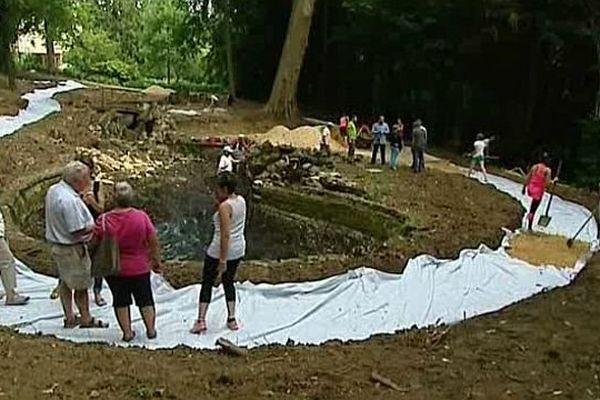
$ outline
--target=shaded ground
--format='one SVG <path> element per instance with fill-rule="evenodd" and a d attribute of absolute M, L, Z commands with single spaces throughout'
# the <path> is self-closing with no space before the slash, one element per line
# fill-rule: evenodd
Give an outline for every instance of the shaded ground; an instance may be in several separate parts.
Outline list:
<path fill-rule="evenodd" d="M 179 399 L 367 399 L 375 398 L 430 399 L 600 399 L 600 344 L 597 339 L 600 322 L 600 258 L 596 257 L 573 286 L 542 295 L 498 313 L 466 322 L 454 327 L 445 335 L 424 331 L 375 338 L 366 342 L 347 344 L 332 343 L 322 347 L 276 347 L 253 350 L 247 359 L 232 359 L 217 353 L 178 349 L 167 351 L 126 350 L 97 345 L 76 345 L 48 338 L 17 335 L 6 329 L 0 331 L 0 359 L 4 361 L 0 382 L 0 397 L 11 399 L 147 399 L 156 398 Z M 372 265 L 388 265 L 393 270 L 401 270 L 400 258 L 421 252 L 450 256 L 463 247 L 496 242 L 500 234 L 498 226 L 514 224 L 518 207 L 507 198 L 464 178 L 433 171 L 418 178 L 404 169 L 397 173 L 370 174 L 362 165 L 340 165 L 343 170 L 369 189 L 371 197 L 404 212 L 421 230 L 412 242 L 389 242 L 390 250 L 371 255 Z M 0 149 L 0 195 L 14 187 L 18 180 L 62 164 L 71 157 L 74 145 L 103 146 L 86 128 L 99 117 L 88 105 L 81 103 L 74 93 L 63 98 L 72 99 L 65 111 L 2 141 Z M 255 265 L 244 268 L 241 277 L 261 281 L 304 280 L 341 272 L 361 260 L 332 256 L 336 261 L 300 260 L 276 266 Z M 42 265 L 47 258 L 28 239 L 16 234 L 11 226 L 10 236 L 17 255 Z M 369 377 L 374 370 L 396 382 L 403 389 L 398 393 L 370 382 Z M 400 257 L 392 248 L 406 245 Z M 576 193 L 579 201 L 591 202 L 590 198 Z"/>

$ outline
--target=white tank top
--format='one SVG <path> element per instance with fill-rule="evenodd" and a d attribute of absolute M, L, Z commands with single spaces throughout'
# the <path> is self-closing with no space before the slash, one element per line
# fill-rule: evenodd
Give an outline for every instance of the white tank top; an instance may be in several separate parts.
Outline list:
<path fill-rule="evenodd" d="M 244 234 L 245 230 L 246 212 L 246 203 L 244 198 L 238 195 L 235 198 L 224 201 L 231 207 L 232 211 L 230 226 L 230 236 L 227 260 L 236 260 L 244 257 L 246 250 L 246 242 Z M 220 257 L 220 238 L 221 230 L 218 212 L 215 212 L 213 216 L 214 232 L 212 240 L 206 252 L 208 256 L 217 259 Z"/>

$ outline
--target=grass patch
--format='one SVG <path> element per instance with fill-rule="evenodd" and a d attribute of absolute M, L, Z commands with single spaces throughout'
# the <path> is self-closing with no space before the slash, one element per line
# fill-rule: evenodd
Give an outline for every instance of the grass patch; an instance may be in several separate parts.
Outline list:
<path fill-rule="evenodd" d="M 326 195 L 322 196 L 305 195 L 294 191 L 271 188 L 264 188 L 260 194 L 261 200 L 271 206 L 286 212 L 320 220 L 336 225 L 343 226 L 368 235 L 380 240 L 386 240 L 392 237 L 408 235 L 413 229 L 407 222 L 407 218 L 399 218 L 371 208 L 365 205 L 354 203 L 349 200 Z"/>

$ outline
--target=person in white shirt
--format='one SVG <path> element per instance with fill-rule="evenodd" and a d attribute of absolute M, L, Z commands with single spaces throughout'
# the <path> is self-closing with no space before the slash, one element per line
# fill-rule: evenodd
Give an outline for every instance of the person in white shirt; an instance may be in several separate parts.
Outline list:
<path fill-rule="evenodd" d="M 470 168 L 467 176 L 470 178 L 476 166 L 480 168 L 483 174 L 485 183 L 488 181 L 487 172 L 485 166 L 485 151 L 488 146 L 490 142 L 494 140 L 493 136 L 486 139 L 483 133 L 478 133 L 476 139 L 474 143 L 474 150 L 472 153 L 472 158 Z"/>
<path fill-rule="evenodd" d="M 6 297 L 5 302 L 6 305 L 13 306 L 24 305 L 28 303 L 29 297 L 19 295 L 16 290 L 17 288 L 17 284 L 15 264 L 15 260 L 11 252 L 5 237 L 5 224 L 1 209 L 0 210 L 0 276 Z"/>
<path fill-rule="evenodd" d="M 229 173 L 233 172 L 233 163 L 234 165 L 233 151 L 230 146 L 225 146 L 223 149 L 222 154 L 219 160 L 217 171 L 217 175 L 224 173 Z"/>
<path fill-rule="evenodd" d="M 324 152 L 324 153 L 328 154 L 330 153 L 330 149 L 331 131 L 330 127 L 333 124 L 329 124 L 324 126 L 323 127 L 321 131 L 320 151 Z"/>
<path fill-rule="evenodd" d="M 230 330 L 235 331 L 239 329 L 235 315 L 236 297 L 234 282 L 236 271 L 246 252 L 245 225 L 247 208 L 245 198 L 235 193 L 236 187 L 236 178 L 234 174 L 224 173 L 218 177 L 217 187 L 215 193 L 217 204 L 217 211 L 213 214 L 214 232 L 212 240 L 206 251 L 204 263 L 202 284 L 199 297 L 199 305 L 198 318 L 191 331 L 194 334 L 200 334 L 207 331 L 206 317 L 208 308 L 211 301 L 213 285 L 218 286 L 222 283 L 224 291 L 228 316 L 226 325 Z"/>
<path fill-rule="evenodd" d="M 50 187 L 47 193 L 45 202 L 46 240 L 50 245 L 53 259 L 57 267 L 60 283 L 60 297 L 64 313 L 64 328 L 107 328 L 108 324 L 91 316 L 89 306 L 88 289 L 92 286 L 91 267 L 91 261 L 87 245 L 95 225 L 94 220 L 88 208 L 82 199 L 82 194 L 89 192 L 91 185 L 90 170 L 85 164 L 79 161 L 70 162 L 64 169 L 62 178 L 60 182 Z M 73 298 L 81 317 L 76 317 L 73 308 Z"/>

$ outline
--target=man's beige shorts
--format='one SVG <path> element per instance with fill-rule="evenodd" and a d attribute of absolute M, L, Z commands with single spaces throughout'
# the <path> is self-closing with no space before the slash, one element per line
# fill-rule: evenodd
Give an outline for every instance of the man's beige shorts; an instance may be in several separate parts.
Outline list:
<path fill-rule="evenodd" d="M 4 238 L 0 238 L 0 267 L 7 266 L 8 266 L 14 263 L 14 258 L 5 239 Z"/>
<path fill-rule="evenodd" d="M 52 245 L 51 250 L 54 261 L 57 267 L 59 278 L 70 290 L 86 290 L 90 288 L 92 284 L 91 271 L 91 261 L 86 245 L 63 246 L 59 245 Z"/>

